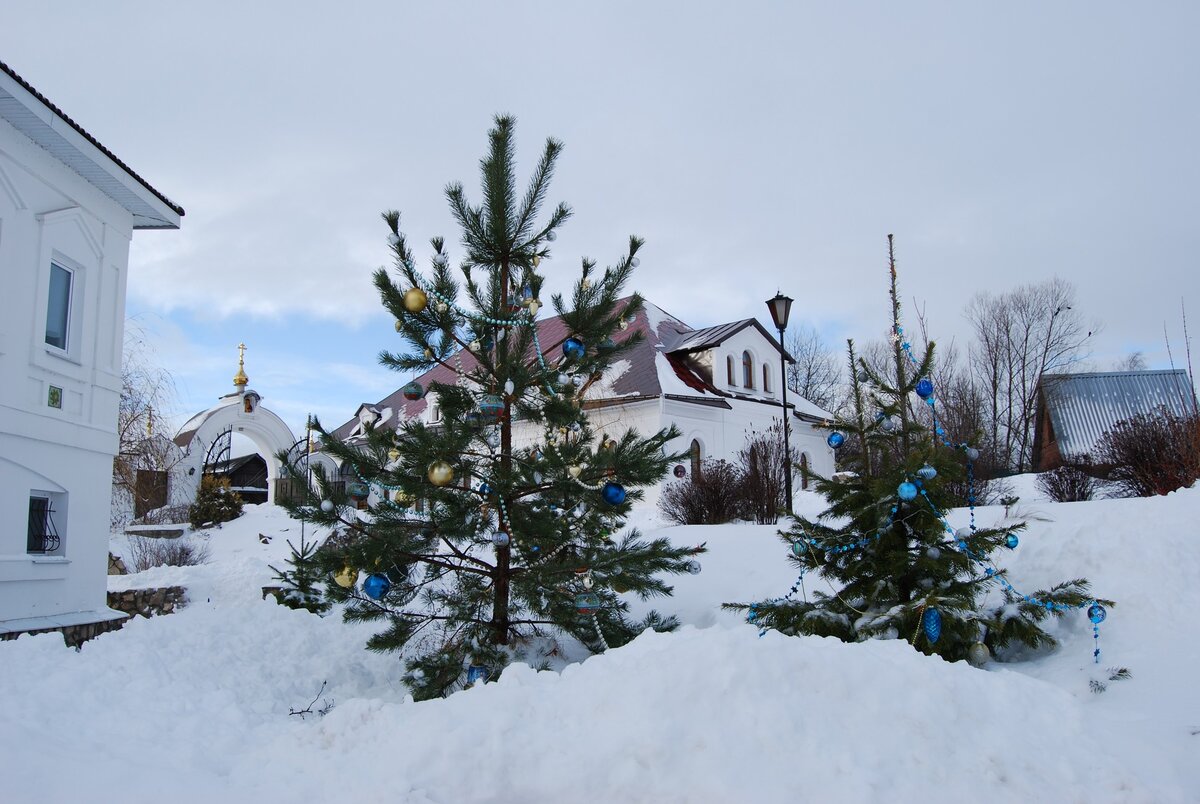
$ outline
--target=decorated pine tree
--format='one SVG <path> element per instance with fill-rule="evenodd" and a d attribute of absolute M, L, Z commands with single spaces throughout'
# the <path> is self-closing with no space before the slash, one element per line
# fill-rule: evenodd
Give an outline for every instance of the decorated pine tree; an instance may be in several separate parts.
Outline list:
<path fill-rule="evenodd" d="M 429 271 L 421 272 L 394 210 L 383 215 L 396 270 L 375 272 L 375 284 L 403 345 L 380 354 L 381 363 L 404 373 L 422 373 L 440 365 L 453 370 L 454 383 L 406 384 L 406 397 L 437 396 L 438 422 L 414 419 L 367 428 L 365 441 L 351 444 L 336 440 L 316 422 L 324 450 L 360 481 L 347 487 L 358 499 L 344 495 L 319 466 L 309 496 L 288 504 L 296 515 L 334 532 L 310 558 L 292 556 L 306 570 L 314 564 L 326 580 L 327 599 L 344 605 L 346 619 L 377 621 L 382 627 L 367 643 L 371 650 L 401 651 L 407 665 L 405 679 L 419 699 L 443 695 L 481 679 L 494 678 L 515 658 L 539 665 L 569 636 L 594 652 L 622 644 L 647 627 L 670 629 L 676 622 L 652 612 L 644 621 L 630 621 L 624 592 L 648 598 L 671 593 L 663 576 L 699 571 L 698 548 L 679 548 L 621 527 L 640 488 L 659 481 L 674 458 L 663 451 L 676 431 L 594 433 L 583 406 L 589 390 L 642 337 L 625 323 L 643 307 L 640 296 L 623 296 L 642 242 L 634 236 L 614 266 L 600 272 L 586 258 L 568 299 L 556 293 L 551 302 L 565 330 L 546 343 L 538 330 L 544 274 L 556 232 L 572 214 L 564 203 L 541 215 L 561 143 L 549 139 L 523 195 L 516 184 L 512 118 L 498 116 L 482 166 L 482 202 L 473 206 L 458 183 L 445 192 L 461 231 L 462 252 L 455 257 L 442 238 L 432 239 Z"/>
<path fill-rule="evenodd" d="M 1018 548 L 1023 523 L 1005 522 L 1001 528 L 977 527 L 974 494 L 961 501 L 947 482 L 970 474 L 979 452 L 967 443 L 951 443 L 937 419 L 934 344 L 918 358 L 901 325 L 895 266 L 889 235 L 891 319 L 891 355 L 884 368 L 875 367 L 855 354 L 853 340 L 848 345 L 852 393 L 847 415 L 827 425 L 829 445 L 838 450 L 843 472 L 836 480 L 816 477 L 816 487 L 828 500 L 828 507 L 815 521 L 799 517 L 791 529 L 779 533 L 800 576 L 791 590 L 780 598 L 726 606 L 747 613 L 748 620 L 763 630 L 838 637 L 843 640 L 905 639 L 924 653 L 982 663 L 997 651 L 1016 644 L 1036 647 L 1055 643 L 1041 623 L 1080 608 L 1098 625 L 1111 601 L 1093 600 L 1083 579 L 1065 581 L 1048 590 L 1025 592 L 992 562 L 996 553 Z M 953 525 L 947 512 L 966 502 L 967 512 L 955 512 Z"/>

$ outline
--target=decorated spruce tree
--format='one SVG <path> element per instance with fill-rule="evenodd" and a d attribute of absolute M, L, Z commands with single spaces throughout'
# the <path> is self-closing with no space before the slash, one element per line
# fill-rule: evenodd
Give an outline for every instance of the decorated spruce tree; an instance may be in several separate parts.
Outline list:
<path fill-rule="evenodd" d="M 827 425 L 829 445 L 837 449 L 844 472 L 836 480 L 816 477 L 816 487 L 828 500 L 828 507 L 815 521 L 799 517 L 792 528 L 780 534 L 800 578 L 783 598 L 727 606 L 747 613 L 748 620 L 762 629 L 776 629 L 787 634 L 813 634 L 855 641 L 877 638 L 906 640 L 925 653 L 983 664 L 993 652 L 1015 644 L 1037 647 L 1055 642 L 1041 626 L 1047 618 L 1083 608 L 1096 625 L 1105 617 L 1104 603 L 1090 597 L 1085 579 L 1064 581 L 1047 590 L 1024 592 L 992 560 L 995 553 L 1018 548 L 1023 523 L 1004 523 L 1003 527 L 985 528 L 976 526 L 974 493 L 966 501 L 955 497 L 948 481 L 970 474 L 979 453 L 967 443 L 951 443 L 937 418 L 933 344 L 918 358 L 901 327 L 895 265 L 891 258 L 892 355 L 882 369 L 856 356 L 852 340 L 848 345 L 852 393 L 847 415 Z M 965 503 L 967 509 L 951 525 L 946 512 Z M 805 574 L 820 575 L 820 580 L 805 587 Z"/>
<path fill-rule="evenodd" d="M 671 593 L 663 576 L 699 571 L 698 548 L 679 548 L 621 527 L 640 488 L 659 481 L 674 458 L 663 451 L 676 431 L 596 433 L 584 412 L 584 397 L 612 363 L 626 355 L 642 336 L 626 324 L 642 307 L 641 297 L 624 295 L 642 241 L 634 236 L 615 265 L 600 272 L 586 258 L 569 298 L 554 294 L 552 304 L 566 331 L 550 344 L 539 338 L 538 318 L 549 245 L 572 212 L 562 204 L 540 215 L 561 144 L 550 138 L 523 194 L 516 187 L 512 118 L 498 116 L 482 166 L 482 201 L 472 206 L 459 183 L 445 192 L 461 231 L 462 254 L 454 257 L 442 238 L 433 238 L 429 271 L 421 272 L 394 210 L 384 214 L 395 271 L 377 270 L 374 283 L 395 323 L 402 349 L 382 352 L 380 362 L 402 372 L 419 374 L 440 365 L 453 371 L 454 383 L 406 384 L 408 399 L 435 394 L 441 419 L 435 424 L 414 419 L 368 427 L 363 443 L 341 443 L 316 423 L 323 451 L 341 461 L 357 500 L 341 493 L 320 467 L 313 467 L 314 486 L 307 498 L 289 504 L 295 514 L 335 533 L 307 557 L 295 554 L 289 574 L 308 582 L 313 567 L 324 580 L 326 600 L 345 604 L 346 619 L 377 621 L 382 627 L 367 643 L 372 650 L 401 651 L 407 665 L 405 679 L 419 699 L 443 695 L 480 679 L 493 678 L 514 658 L 540 665 L 566 634 L 593 651 L 624 643 L 645 628 L 670 629 L 676 622 L 653 613 L 640 623 L 629 620 L 624 592 L 645 598 Z"/>

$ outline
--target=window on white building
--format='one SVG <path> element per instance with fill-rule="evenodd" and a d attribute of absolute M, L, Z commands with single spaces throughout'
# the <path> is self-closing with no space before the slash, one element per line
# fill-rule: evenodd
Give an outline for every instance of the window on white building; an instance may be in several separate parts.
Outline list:
<path fill-rule="evenodd" d="M 754 389 L 754 380 L 753 359 L 749 351 L 744 351 L 742 356 L 743 374 L 743 387 L 750 389 Z"/>
<path fill-rule="evenodd" d="M 691 475 L 694 480 L 698 479 L 700 475 L 702 463 L 702 449 L 700 443 L 695 439 L 690 443 L 689 453 L 691 468 Z"/>
<path fill-rule="evenodd" d="M 27 538 L 27 554 L 50 554 L 59 553 L 62 543 L 54 519 L 55 511 L 51 497 L 34 494 L 30 496 Z"/>
<path fill-rule="evenodd" d="M 45 337 L 45 343 L 67 352 L 71 309 L 73 278 L 72 271 L 55 263 L 51 263 Z"/>
<path fill-rule="evenodd" d="M 727 384 L 730 386 L 736 386 L 736 381 L 734 363 L 734 359 L 732 355 L 727 355 L 726 359 L 727 367 Z"/>
<path fill-rule="evenodd" d="M 769 372 L 770 365 L 765 362 L 762 365 L 762 372 L 763 376 L 762 389 L 765 393 L 771 393 L 770 370 Z"/>

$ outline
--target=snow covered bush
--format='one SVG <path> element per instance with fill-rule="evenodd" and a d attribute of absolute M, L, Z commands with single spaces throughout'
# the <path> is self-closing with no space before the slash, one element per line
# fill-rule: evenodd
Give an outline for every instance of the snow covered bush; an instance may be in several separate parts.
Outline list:
<path fill-rule="evenodd" d="M 1037 481 L 1038 489 L 1056 502 L 1071 502 L 1092 500 L 1098 489 L 1099 481 L 1088 472 L 1094 471 L 1090 459 L 1085 458 L 1072 464 L 1064 465 L 1039 475 Z"/>
<path fill-rule="evenodd" d="M 206 475 L 202 479 L 196 500 L 188 509 L 188 518 L 193 528 L 200 528 L 233 520 L 242 515 L 243 502 L 239 494 L 231 489 L 229 479 Z"/>
<path fill-rule="evenodd" d="M 210 559 L 207 544 L 191 542 L 185 538 L 171 539 L 132 536 L 129 538 L 128 565 L 131 572 L 137 573 L 159 566 L 191 566 L 206 563 Z"/>

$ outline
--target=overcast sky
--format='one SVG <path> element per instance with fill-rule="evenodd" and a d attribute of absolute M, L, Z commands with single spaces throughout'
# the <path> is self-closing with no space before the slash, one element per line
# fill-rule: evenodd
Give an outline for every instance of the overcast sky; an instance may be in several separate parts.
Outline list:
<path fill-rule="evenodd" d="M 428 238 L 443 233 L 461 254 L 442 190 L 457 179 L 478 199 L 477 166 L 494 113 L 517 115 L 519 152 L 526 171 L 548 135 L 567 143 L 550 197 L 576 209 L 544 266 L 554 287 L 566 286 L 584 255 L 611 262 L 633 232 L 648 240 L 632 286 L 670 313 L 697 327 L 755 316 L 770 324 L 763 302 L 779 289 L 796 299 L 791 320 L 816 325 L 832 344 L 879 336 L 887 326 L 886 234 L 896 234 L 902 294 L 925 306 L 934 338 L 965 343 L 969 328 L 961 312 L 973 294 L 1060 276 L 1077 286 L 1077 312 L 1105 327 L 1092 341 L 1092 368 L 1105 369 L 1133 350 L 1144 351 L 1151 368 L 1165 368 L 1164 322 L 1181 363 L 1181 298 L 1200 327 L 1196 188 L 1200 186 L 1200 51 L 1194 41 L 1200 18 L 1196 3 L 980 3 L 384 2 L 310 3 L 6 2 L 0 15 L 0 58 L 187 212 L 180 232 L 136 232 L 131 257 L 128 312 L 154 339 L 161 362 L 175 374 L 183 418 L 230 390 L 239 341 L 246 341 L 250 385 L 297 430 L 310 410 L 332 427 L 406 380 L 376 365 L 378 351 L 398 344 L 368 279 L 388 256 L 381 210 L 396 207 L 419 256 L 428 257 Z"/>

